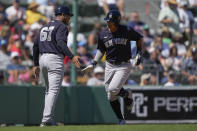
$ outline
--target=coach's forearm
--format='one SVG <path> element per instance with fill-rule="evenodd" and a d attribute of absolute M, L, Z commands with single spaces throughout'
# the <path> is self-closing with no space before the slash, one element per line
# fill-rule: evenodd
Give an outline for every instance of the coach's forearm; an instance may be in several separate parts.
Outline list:
<path fill-rule="evenodd" d="M 34 43 L 33 50 L 33 56 L 34 66 L 39 66 L 39 49 L 38 44 Z"/>
<path fill-rule="evenodd" d="M 61 40 L 57 42 L 57 44 L 59 48 L 63 53 L 63 54 L 67 56 L 72 60 L 72 59 L 74 56 L 70 50 L 69 49 L 67 45 L 64 41 Z"/>
<path fill-rule="evenodd" d="M 104 53 L 105 52 L 102 52 L 98 49 L 94 58 L 93 61 L 97 62 L 103 57 Z"/>

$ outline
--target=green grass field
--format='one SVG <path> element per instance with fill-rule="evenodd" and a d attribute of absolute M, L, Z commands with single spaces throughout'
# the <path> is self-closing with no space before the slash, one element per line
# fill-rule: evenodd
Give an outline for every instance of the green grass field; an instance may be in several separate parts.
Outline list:
<path fill-rule="evenodd" d="M 197 131 L 197 124 L 136 124 L 138 125 L 135 124 L 131 125 L 125 125 L 121 126 L 115 125 L 87 125 L 65 126 L 47 127 L 0 127 L 0 131 Z"/>

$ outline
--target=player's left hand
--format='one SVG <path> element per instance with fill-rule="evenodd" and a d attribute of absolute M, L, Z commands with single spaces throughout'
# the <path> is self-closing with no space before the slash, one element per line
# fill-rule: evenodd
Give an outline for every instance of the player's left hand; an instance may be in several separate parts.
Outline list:
<path fill-rule="evenodd" d="M 40 67 L 38 66 L 36 66 L 33 68 L 35 79 L 38 79 L 40 72 Z"/>

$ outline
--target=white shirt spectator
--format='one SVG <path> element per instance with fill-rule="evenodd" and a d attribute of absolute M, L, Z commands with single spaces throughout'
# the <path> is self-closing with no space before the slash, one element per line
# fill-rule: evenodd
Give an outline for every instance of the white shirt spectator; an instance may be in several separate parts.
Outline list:
<path fill-rule="evenodd" d="M 6 14 L 8 19 L 10 20 L 15 19 L 16 20 L 17 19 L 21 19 L 21 18 L 25 19 L 26 18 L 25 11 L 23 8 L 19 7 L 18 10 L 13 6 L 9 6 L 11 7 L 8 7 L 5 11 Z"/>
<path fill-rule="evenodd" d="M 104 75 L 104 69 L 102 67 L 98 66 L 95 68 L 94 69 L 93 74 L 94 72 L 94 77 L 90 78 L 87 83 L 88 86 L 103 86 L 104 84 L 104 80 L 102 79 Z"/>
<path fill-rule="evenodd" d="M 188 0 L 191 7 L 192 6 L 197 6 L 197 0 Z"/>
<path fill-rule="evenodd" d="M 177 43 L 176 48 L 177 46 L 178 56 L 185 56 L 187 54 L 187 50 L 184 44 L 178 44 Z"/>
<path fill-rule="evenodd" d="M 178 57 L 170 57 L 166 59 L 166 62 L 168 67 L 172 67 L 172 69 L 174 69 L 176 71 L 180 71 L 181 69 L 181 63 L 182 59 Z"/>
<path fill-rule="evenodd" d="M 188 5 L 188 4 L 186 0 L 182 0 L 181 2 L 180 0 L 180 6 L 182 7 L 178 8 L 178 12 L 180 20 L 180 27 L 182 32 L 183 32 L 187 29 L 189 29 L 190 25 L 190 21 L 193 21 L 194 19 L 192 12 L 186 9 L 183 9 L 186 7 L 183 7 Z"/>
<path fill-rule="evenodd" d="M 62 86 L 68 87 L 72 85 L 71 84 L 69 81 L 69 83 L 63 80 L 62 82 Z"/>
<path fill-rule="evenodd" d="M 10 56 L 9 56 L 4 53 L 2 53 L 4 52 L 0 50 L 0 70 L 6 70 L 7 64 L 8 66 L 11 62 L 11 60 Z"/>
<path fill-rule="evenodd" d="M 102 7 L 103 5 L 103 1 L 104 1 L 108 4 L 116 4 L 116 1 L 118 0 L 97 0 L 99 6 Z"/>
<path fill-rule="evenodd" d="M 170 32 L 171 32 L 175 33 L 173 32 L 178 31 L 180 30 L 179 25 L 179 21 L 178 14 L 176 14 L 169 6 L 165 6 L 167 7 L 162 8 L 159 13 L 158 20 L 160 22 L 165 19 L 168 18 L 172 19 L 173 21 L 174 22 L 170 23 L 164 25 L 167 26 L 169 28 Z"/>
<path fill-rule="evenodd" d="M 71 48 L 72 48 L 73 42 L 73 32 L 71 32 L 73 31 L 69 32 L 67 39 L 68 39 L 67 44 L 68 47 Z M 85 37 L 82 33 L 78 33 L 77 36 L 77 42 L 81 42 L 82 41 L 86 43 L 87 41 Z"/>
<path fill-rule="evenodd" d="M 95 86 L 104 85 L 104 82 L 105 81 L 101 80 L 94 78 L 90 78 L 87 83 L 88 86 Z"/>
<path fill-rule="evenodd" d="M 166 82 L 164 86 L 174 86 L 176 85 L 172 82 L 167 82 L 167 84 Z"/>

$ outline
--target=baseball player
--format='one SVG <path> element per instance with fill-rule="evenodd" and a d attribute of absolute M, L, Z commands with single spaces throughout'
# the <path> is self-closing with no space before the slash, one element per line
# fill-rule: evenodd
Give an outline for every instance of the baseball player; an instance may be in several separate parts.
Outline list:
<path fill-rule="evenodd" d="M 117 10 L 110 10 L 107 14 L 107 16 L 103 19 L 107 21 L 107 28 L 100 32 L 98 36 L 98 45 L 97 52 L 94 59 L 93 58 L 92 67 L 96 67 L 95 66 L 105 53 L 106 53 L 106 57 L 105 78 L 105 86 L 107 94 L 108 99 L 110 102 L 112 108 L 116 115 L 119 120 L 119 124 L 125 124 L 125 121 L 122 115 L 120 108 L 120 104 L 118 100 L 118 96 L 119 96 L 123 97 L 127 108 L 131 109 L 133 102 L 132 98 L 131 97 L 131 91 L 122 88 L 129 76 L 131 67 L 132 67 L 131 62 L 130 64 L 131 54 L 130 41 L 136 41 L 137 46 L 137 50 L 136 65 L 140 64 L 142 58 L 142 54 L 143 40 L 141 35 L 132 29 L 128 29 L 125 25 L 120 25 L 120 21 L 121 17 L 120 12 Z"/>
<path fill-rule="evenodd" d="M 64 71 L 64 56 L 68 56 L 70 58 L 77 68 L 80 68 L 79 56 L 73 56 L 73 54 L 72 54 L 67 46 L 68 24 L 71 16 L 73 16 L 73 15 L 68 7 L 64 6 L 58 6 L 55 11 L 56 19 L 43 26 L 40 30 L 34 42 L 33 51 L 33 58 L 35 66 L 34 69 L 35 73 L 35 77 L 38 78 L 40 69 L 44 77 L 45 82 L 46 86 L 45 97 L 45 102 L 42 121 L 41 126 L 55 125 L 53 118 L 56 101 L 57 98 L 59 93 L 61 84 L 62 82 Z M 39 59 L 39 55 L 40 53 L 40 57 Z"/>

